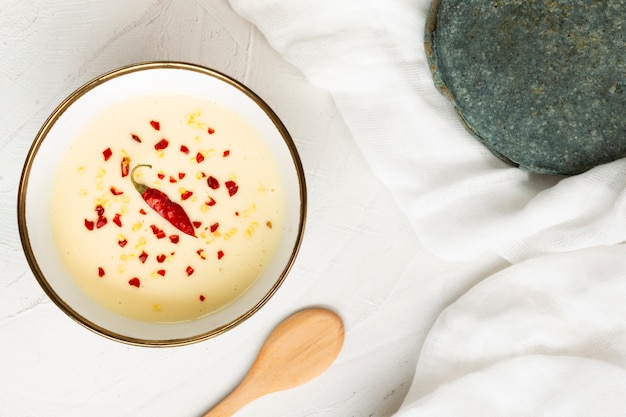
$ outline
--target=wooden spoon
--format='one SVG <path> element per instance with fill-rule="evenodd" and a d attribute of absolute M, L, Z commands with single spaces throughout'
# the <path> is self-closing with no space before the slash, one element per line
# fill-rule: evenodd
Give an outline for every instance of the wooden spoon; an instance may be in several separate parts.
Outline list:
<path fill-rule="evenodd" d="M 289 389 L 308 382 L 322 373 L 332 364 L 340 352 L 344 338 L 344 329 L 342 319 L 332 311 L 321 308 L 312 308 L 295 313 L 276 327 L 268 337 L 248 373 L 239 385 L 225 398 L 203 417 L 229 417 L 250 402 L 264 395 L 274 392 Z"/>

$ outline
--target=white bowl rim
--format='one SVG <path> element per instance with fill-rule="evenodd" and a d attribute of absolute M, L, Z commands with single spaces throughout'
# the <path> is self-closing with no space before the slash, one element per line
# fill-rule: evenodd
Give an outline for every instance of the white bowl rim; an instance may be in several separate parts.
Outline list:
<path fill-rule="evenodd" d="M 295 143 L 283 123 L 266 102 L 249 88 L 233 78 L 219 71 L 196 64 L 177 61 L 150 61 L 123 66 L 105 73 L 89 81 L 74 91 L 59 104 L 46 120 L 35 137 L 26 157 L 20 179 L 17 200 L 18 229 L 23 250 L 30 268 L 42 289 L 58 308 L 80 325 L 106 338 L 132 345 L 154 347 L 175 346 L 186 345 L 208 339 L 224 333 L 245 321 L 261 309 L 278 290 L 286 278 L 294 263 L 302 243 L 307 211 L 307 194 L 304 170 Z M 31 245 L 26 218 L 26 198 L 28 190 L 29 175 L 37 152 L 55 123 L 68 108 L 81 97 L 96 87 L 110 80 L 129 74 L 154 69 L 174 69 L 192 71 L 212 77 L 235 88 L 247 96 L 267 115 L 282 138 L 292 159 L 296 173 L 299 188 L 300 210 L 296 238 L 289 258 L 282 272 L 267 293 L 251 308 L 233 320 L 221 326 L 190 337 L 153 339 L 138 338 L 118 333 L 97 324 L 81 315 L 60 296 L 46 278 L 37 261 Z"/>

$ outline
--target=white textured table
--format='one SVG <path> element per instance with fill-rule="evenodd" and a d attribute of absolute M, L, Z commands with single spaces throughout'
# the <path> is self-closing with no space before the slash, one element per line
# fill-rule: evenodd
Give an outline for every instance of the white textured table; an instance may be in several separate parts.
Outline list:
<path fill-rule="evenodd" d="M 430 256 L 420 247 L 407 222 L 383 186 L 370 171 L 327 93 L 311 86 L 299 73 L 272 50 L 254 27 L 234 13 L 224 0 L 171 1 L 149 0 L 70 1 L 4 0 L 0 6 L 0 229 L 0 416 L 199 416 L 234 387 L 244 375 L 266 335 L 281 319 L 302 308 L 319 305 L 334 308 L 345 320 L 346 342 L 337 362 L 319 378 L 302 387 L 264 397 L 239 412 L 241 416 L 390 416 L 398 409 L 412 381 L 421 342 L 440 310 L 481 278 L 504 266 L 499 260 L 487 259 L 468 265 L 449 265 Z M 152 60 L 178 60 L 211 67 L 241 81 L 266 100 L 287 126 L 300 152 L 306 173 L 309 195 L 308 219 L 303 248 L 285 284 L 263 309 L 247 322 L 215 339 L 177 348 L 141 348 L 113 342 L 82 328 L 56 308 L 39 287 L 27 265 L 18 236 L 16 202 L 21 169 L 32 140 L 49 113 L 74 89 L 101 73 L 128 64 Z"/>

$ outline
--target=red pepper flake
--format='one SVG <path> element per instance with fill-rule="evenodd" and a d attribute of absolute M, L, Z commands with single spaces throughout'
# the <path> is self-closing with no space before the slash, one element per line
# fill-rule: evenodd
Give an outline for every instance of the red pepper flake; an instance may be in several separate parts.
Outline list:
<path fill-rule="evenodd" d="M 209 176 L 207 180 L 207 183 L 210 188 L 215 190 L 216 189 L 220 187 L 219 182 L 215 177 L 211 176 Z"/>
<path fill-rule="evenodd" d="M 109 160 L 112 155 L 112 151 L 110 147 L 103 151 L 103 155 L 104 159 L 105 162 Z"/>
<path fill-rule="evenodd" d="M 235 216 L 239 217 L 237 216 L 239 216 L 239 212 L 237 210 L 235 213 Z"/>
<path fill-rule="evenodd" d="M 123 248 L 127 245 L 128 241 L 125 239 L 123 239 L 118 241 L 118 245 L 122 248 Z"/>
<path fill-rule="evenodd" d="M 202 156 L 202 153 L 198 152 L 196 156 L 196 161 L 197 163 L 201 163 L 205 158 L 203 154 Z"/>
<path fill-rule="evenodd" d="M 210 227 L 210 232 L 214 232 L 218 229 L 219 225 L 219 223 L 215 222 L 217 223 L 212 224 Z"/>
<path fill-rule="evenodd" d="M 189 154 L 189 148 L 187 146 L 183 145 L 181 145 L 180 148 L 180 152 L 184 153 L 185 154 Z"/>
<path fill-rule="evenodd" d="M 130 158 L 126 156 L 127 157 L 123 157 L 121 161 L 121 176 L 124 177 L 128 176 L 130 168 Z"/>
<path fill-rule="evenodd" d="M 206 254 L 204 250 L 203 249 L 199 249 L 195 252 L 200 256 L 200 258 L 204 260 L 205 258 L 206 260 Z"/>
<path fill-rule="evenodd" d="M 96 224 L 96 228 L 98 229 L 106 225 L 108 221 L 106 217 L 99 217 L 97 220 Z"/>
<path fill-rule="evenodd" d="M 152 120 L 151 119 L 150 124 L 153 128 L 154 129 L 158 131 L 160 130 L 160 123 L 157 121 Z"/>
<path fill-rule="evenodd" d="M 228 157 L 230 154 L 230 150 L 225 150 L 223 153 L 223 157 Z"/>
<path fill-rule="evenodd" d="M 85 219 L 84 222 L 85 227 L 89 230 L 92 231 L 94 228 L 95 223 L 94 222 L 87 219 Z"/>
<path fill-rule="evenodd" d="M 187 276 L 191 276 L 194 272 L 194 270 L 191 266 L 187 266 L 186 270 Z"/>
<path fill-rule="evenodd" d="M 102 205 L 98 204 L 95 208 L 95 212 L 97 213 L 98 217 L 102 217 L 104 214 L 104 209 Z"/>
<path fill-rule="evenodd" d="M 193 192 L 188 190 L 186 190 L 181 194 L 181 198 L 182 200 L 186 200 L 190 198 L 193 194 Z"/>
<path fill-rule="evenodd" d="M 139 213 L 143 215 L 146 215 L 147 213 L 143 208 L 139 210 Z"/>
<path fill-rule="evenodd" d="M 237 193 L 238 189 L 238 185 L 233 181 L 226 181 L 225 184 L 226 188 L 227 187 L 229 194 L 231 197 Z"/>
<path fill-rule="evenodd" d="M 169 177 L 169 182 L 171 183 L 175 183 L 177 182 L 176 178 L 175 178 L 172 176 Z"/>
<path fill-rule="evenodd" d="M 157 271 L 158 274 L 162 276 L 165 276 L 166 272 L 164 269 L 161 269 Z"/>
<path fill-rule="evenodd" d="M 165 261 L 166 257 L 166 255 L 162 254 L 158 254 L 160 255 L 157 255 L 156 259 L 158 263 L 163 263 Z"/>
<path fill-rule="evenodd" d="M 176 244 L 178 243 L 180 239 L 179 235 L 170 235 L 169 237 L 170 241 L 174 244 Z"/>
<path fill-rule="evenodd" d="M 104 276 L 105 274 L 105 272 L 103 268 L 102 267 L 98 267 L 98 275 L 100 278 Z"/>
<path fill-rule="evenodd" d="M 217 253 L 217 256 L 218 260 L 222 259 L 224 256 L 224 252 L 221 250 L 220 249 Z"/>
<path fill-rule="evenodd" d="M 158 178 L 162 180 L 163 179 L 165 178 L 165 174 L 161 172 L 160 171 L 157 175 Z"/>
<path fill-rule="evenodd" d="M 145 251 L 141 251 L 143 252 L 138 256 L 139 260 L 144 264 L 148 257 L 148 255 Z"/>
<path fill-rule="evenodd" d="M 140 286 L 140 282 L 139 278 L 135 277 L 128 281 L 129 285 L 139 288 Z"/>
<path fill-rule="evenodd" d="M 116 187 L 112 186 L 110 187 L 110 191 L 113 195 L 117 196 L 123 194 L 123 191 L 117 189 Z"/>
<path fill-rule="evenodd" d="M 136 142 L 141 143 L 142 141 L 139 136 L 135 134 L 131 134 L 131 138 L 136 141 Z"/>
<path fill-rule="evenodd" d="M 117 213 L 116 213 L 112 221 L 119 227 L 122 227 L 121 216 L 121 214 Z"/>
<path fill-rule="evenodd" d="M 179 180 L 182 180 L 185 176 L 186 174 L 182 172 L 179 172 L 178 175 Z"/>
<path fill-rule="evenodd" d="M 216 203 L 215 199 L 214 199 L 211 197 L 209 197 L 209 200 L 208 200 L 204 203 L 208 206 L 214 206 Z"/>
<path fill-rule="evenodd" d="M 162 150 L 166 149 L 169 145 L 169 141 L 166 139 L 164 138 L 162 139 L 154 145 L 155 150 Z"/>
<path fill-rule="evenodd" d="M 161 239 L 166 237 L 166 236 L 163 230 L 159 228 L 155 225 L 152 225 L 150 226 L 153 233 L 157 238 L 157 239 Z"/>
<path fill-rule="evenodd" d="M 199 299 L 201 302 L 205 301 L 205 297 L 204 295 L 200 295 L 199 298 Z"/>
<path fill-rule="evenodd" d="M 210 126 L 207 131 L 209 135 L 210 134 L 211 135 L 215 133 L 215 129 L 211 128 Z"/>
<path fill-rule="evenodd" d="M 195 221 L 193 222 L 192 223 L 195 228 L 200 228 L 202 223 L 199 221 Z"/>

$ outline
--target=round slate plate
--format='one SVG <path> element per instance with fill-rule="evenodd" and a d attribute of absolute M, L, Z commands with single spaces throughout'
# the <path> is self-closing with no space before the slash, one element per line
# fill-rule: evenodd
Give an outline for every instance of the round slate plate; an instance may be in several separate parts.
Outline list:
<path fill-rule="evenodd" d="M 626 119 L 622 114 L 626 106 L 626 0 L 599 1 L 593 0 L 550 1 L 546 0 L 433 0 L 425 31 L 425 48 L 435 83 L 439 90 L 452 101 L 467 128 L 495 154 L 509 163 L 534 172 L 571 175 L 583 172 L 597 165 L 626 157 Z"/>

